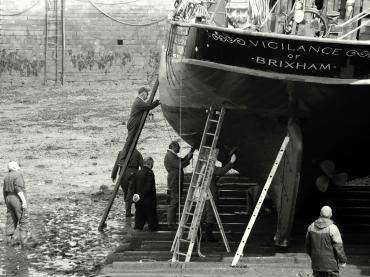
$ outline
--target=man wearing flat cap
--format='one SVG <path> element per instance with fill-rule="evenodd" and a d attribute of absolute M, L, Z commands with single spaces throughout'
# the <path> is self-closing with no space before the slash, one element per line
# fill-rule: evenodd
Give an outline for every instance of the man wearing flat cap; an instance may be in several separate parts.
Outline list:
<path fill-rule="evenodd" d="M 133 141 L 135 134 L 139 128 L 141 118 L 145 111 L 153 109 L 159 105 L 160 103 L 158 99 L 151 103 L 145 102 L 148 98 L 149 93 L 149 89 L 144 87 L 140 87 L 138 91 L 138 95 L 134 101 L 132 105 L 130 115 L 127 124 L 127 128 L 128 132 L 125 144 L 123 150 L 125 152 L 123 156 L 126 155 L 129 148 Z"/>
<path fill-rule="evenodd" d="M 311 259 L 313 272 L 313 276 L 318 277 L 339 277 L 339 266 L 344 267 L 346 264 L 347 259 L 344 251 L 342 238 L 338 228 L 331 219 L 332 215 L 332 209 L 328 206 L 323 206 L 320 213 L 320 217 L 311 224 L 308 228 L 306 236 L 306 250 Z"/>

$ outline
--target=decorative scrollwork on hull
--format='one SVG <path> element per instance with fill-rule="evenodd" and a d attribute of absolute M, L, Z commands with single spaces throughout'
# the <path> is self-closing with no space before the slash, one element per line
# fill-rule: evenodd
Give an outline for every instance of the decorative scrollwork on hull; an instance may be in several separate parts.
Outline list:
<path fill-rule="evenodd" d="M 370 52 L 368 51 L 364 51 L 360 52 L 356 50 L 352 49 L 346 52 L 346 55 L 349 57 L 355 56 L 359 56 L 359 57 L 363 58 L 365 57 L 370 58 Z"/>
<path fill-rule="evenodd" d="M 241 38 L 233 38 L 227 35 L 223 35 L 218 33 L 219 32 L 217 32 L 209 34 L 210 37 L 215 40 L 218 41 L 225 42 L 223 43 L 227 42 L 231 44 L 237 43 L 238 44 L 242 46 L 246 45 L 246 41 Z"/>

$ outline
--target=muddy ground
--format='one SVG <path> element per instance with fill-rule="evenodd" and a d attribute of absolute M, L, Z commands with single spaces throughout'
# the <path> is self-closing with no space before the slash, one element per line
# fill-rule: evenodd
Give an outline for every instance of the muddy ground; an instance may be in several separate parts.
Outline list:
<path fill-rule="evenodd" d="M 21 165 L 26 183 L 29 205 L 29 212 L 33 231 L 39 239 L 39 245 L 34 249 L 23 250 L 18 247 L 14 248 L 5 247 L 4 241 L 0 242 L 0 275 L 15 276 L 92 276 L 97 274 L 107 254 L 111 251 L 124 239 L 129 230 L 130 221 L 126 222 L 124 214 L 122 195 L 117 197 L 108 220 L 108 227 L 104 233 L 98 233 L 97 228 L 110 194 L 100 191 L 102 184 L 114 188 L 110 176 L 117 152 L 122 148 L 126 134 L 126 122 L 132 101 L 136 96 L 137 87 L 124 88 L 117 86 L 94 86 L 88 87 L 65 86 L 61 87 L 2 87 L 0 102 L 0 130 L 1 134 L 0 153 L 0 178 L 3 179 L 8 161 L 16 159 Z M 166 175 L 163 166 L 163 158 L 169 142 L 177 137 L 162 115 L 159 107 L 153 111 L 154 118 L 147 121 L 137 147 L 143 154 L 152 156 L 155 161 L 154 169 L 156 176 L 158 192 L 164 192 Z M 5 205 L 1 196 L 0 205 L 0 222 L 1 238 L 3 239 L 5 223 Z"/>

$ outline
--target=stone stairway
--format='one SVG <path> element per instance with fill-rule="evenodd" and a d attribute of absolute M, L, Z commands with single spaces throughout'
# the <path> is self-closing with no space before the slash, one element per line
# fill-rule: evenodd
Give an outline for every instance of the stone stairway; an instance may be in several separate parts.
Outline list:
<path fill-rule="evenodd" d="M 240 272 L 229 267 L 249 219 L 249 215 L 245 214 L 247 197 L 246 190 L 255 185 L 246 178 L 240 178 L 236 176 L 228 176 L 220 179 L 219 200 L 218 210 L 231 248 L 231 253 L 226 252 L 216 225 L 215 233 L 220 239 L 220 243 L 201 243 L 201 251 L 207 258 L 200 258 L 195 248 L 191 261 L 194 267 L 200 269 L 195 272 L 192 268 L 180 264 L 176 266 L 168 262 L 172 257 L 170 250 L 175 233 L 173 230 L 168 230 L 166 223 L 166 195 L 158 195 L 158 213 L 160 221 L 160 231 L 154 232 L 132 230 L 120 247 L 108 256 L 106 261 L 107 265 L 104 269 L 104 276 L 235 276 L 310 276 L 310 263 L 309 258 L 304 252 L 304 238 L 308 220 L 301 222 L 297 218 L 295 230 L 291 245 L 286 253 L 278 253 L 276 248 L 270 242 L 275 230 L 275 213 L 269 214 L 262 213 L 258 218 L 244 251 L 244 256 L 241 260 L 240 265 L 249 265 Z M 335 218 L 343 234 L 346 252 L 349 258 L 349 266 L 345 269 L 348 274 L 343 276 L 366 276 L 362 273 L 370 274 L 369 268 L 370 264 L 370 233 L 360 228 L 366 228 L 370 222 L 365 220 L 369 217 L 368 208 L 370 204 L 369 197 L 370 187 L 352 186 L 344 186 L 329 191 L 325 197 L 337 212 Z M 214 268 L 220 268 L 217 272 L 212 274 Z M 264 274 L 256 274 L 259 270 L 263 270 Z M 280 269 L 282 274 L 275 275 Z M 198 266 L 197 262 L 201 262 L 202 266 Z M 132 225 L 134 219 L 129 219 Z M 190 177 L 186 176 L 188 182 Z"/>
<path fill-rule="evenodd" d="M 368 185 L 356 184 L 352 185 L 348 183 L 347 185 L 341 186 L 331 187 L 328 192 L 327 198 L 328 204 L 332 206 L 332 207 L 335 212 L 335 219 L 336 221 L 343 231 L 366 231 L 370 234 L 370 186 Z"/>

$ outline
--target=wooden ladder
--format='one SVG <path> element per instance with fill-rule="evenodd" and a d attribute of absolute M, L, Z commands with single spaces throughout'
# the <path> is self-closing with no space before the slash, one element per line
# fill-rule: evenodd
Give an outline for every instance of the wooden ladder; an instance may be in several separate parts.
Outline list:
<path fill-rule="evenodd" d="M 106 225 L 106 223 L 105 223 L 110 211 L 120 186 L 121 180 L 122 179 L 130 161 L 132 155 L 135 149 L 142 130 L 144 126 L 147 117 L 149 113 L 149 111 L 145 111 L 142 116 L 141 119 L 138 129 L 131 144 L 129 148 L 121 168 L 119 172 L 120 172 L 113 191 L 111 195 L 107 206 L 105 210 L 101 220 L 99 224 L 98 231 L 102 231 Z M 159 85 L 159 81 L 158 78 L 157 78 L 152 90 L 150 97 L 149 95 L 148 103 L 152 103 L 156 94 Z"/>
<path fill-rule="evenodd" d="M 56 84 L 60 83 L 63 84 L 64 80 L 65 36 L 65 0 L 45 0 L 45 34 L 44 57 L 45 61 L 44 70 L 44 84 L 47 84 L 48 81 L 52 81 Z"/>
<path fill-rule="evenodd" d="M 211 107 L 209 111 L 199 150 L 199 155 L 191 179 L 181 218 L 171 249 L 173 253 L 172 262 L 180 261 L 180 257 L 183 257 L 185 262 L 189 262 L 192 254 L 206 200 L 210 201 L 218 223 L 227 251 L 230 252 L 230 250 L 216 206 L 209 188 L 212 180 L 216 159 L 217 161 L 218 150 L 216 148 L 225 112 L 225 108 L 217 108 Z M 187 247 L 187 251 L 182 253 L 184 247 Z"/>

